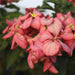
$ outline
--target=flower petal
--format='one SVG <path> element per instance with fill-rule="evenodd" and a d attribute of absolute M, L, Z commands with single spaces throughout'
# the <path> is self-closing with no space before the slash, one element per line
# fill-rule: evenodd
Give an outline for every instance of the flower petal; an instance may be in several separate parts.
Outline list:
<path fill-rule="evenodd" d="M 65 21 L 65 18 L 63 14 L 61 13 L 57 13 L 57 16 L 62 22 Z"/>
<path fill-rule="evenodd" d="M 41 19 L 41 24 L 44 25 L 49 25 L 53 22 L 53 18 L 47 19 L 44 17 L 42 18 Z"/>
<path fill-rule="evenodd" d="M 18 46 L 14 46 L 16 42 L 15 41 L 13 37 L 11 48 L 12 51 L 14 49 Z"/>
<path fill-rule="evenodd" d="M 21 28 L 26 29 L 30 26 L 32 21 L 32 17 L 31 17 L 27 19 L 26 19 L 22 25 L 21 24 Z"/>
<path fill-rule="evenodd" d="M 72 45 L 74 40 L 72 39 L 70 40 L 64 40 L 64 43 L 68 45 L 70 48 Z"/>
<path fill-rule="evenodd" d="M 17 44 L 22 48 L 25 49 L 27 46 L 27 42 L 23 35 L 17 33 L 14 35 L 14 39 Z"/>
<path fill-rule="evenodd" d="M 73 33 L 65 33 L 60 36 L 65 40 L 69 40 L 74 39 L 74 37 Z"/>
<path fill-rule="evenodd" d="M 15 22 L 16 21 L 11 21 L 6 19 L 6 23 L 10 26 L 14 24 Z"/>
<path fill-rule="evenodd" d="M 54 21 L 54 23 L 49 26 L 48 25 L 48 30 L 53 34 L 56 36 L 59 34 L 62 28 L 62 24 L 60 20 L 57 18 L 55 18 Z"/>
<path fill-rule="evenodd" d="M 40 37 L 40 41 L 42 41 L 42 42 L 49 39 L 53 39 L 53 37 L 48 31 L 44 31 L 41 35 Z"/>
<path fill-rule="evenodd" d="M 58 42 L 57 41 L 51 42 L 53 41 L 48 41 L 48 42 L 44 44 L 43 49 L 44 54 L 47 56 L 53 56 L 57 54 L 59 50 L 60 46 Z"/>
<path fill-rule="evenodd" d="M 4 36 L 3 35 L 3 39 L 6 39 L 12 37 L 14 34 L 14 32 L 10 32 Z"/>
<path fill-rule="evenodd" d="M 38 16 L 34 18 L 32 22 L 31 27 L 37 29 L 37 30 L 40 29 L 41 24 L 40 23 L 40 18 Z"/>
<path fill-rule="evenodd" d="M 25 20 L 29 17 L 30 13 L 29 13 L 24 16 L 22 16 L 18 19 L 22 20 Z"/>
<path fill-rule="evenodd" d="M 31 59 L 31 54 L 29 54 L 27 59 L 29 67 L 32 69 L 34 68 L 34 65 Z"/>
<path fill-rule="evenodd" d="M 52 65 L 49 69 L 49 71 L 55 74 L 59 73 L 58 72 L 58 70 Z"/>
<path fill-rule="evenodd" d="M 45 60 L 43 70 L 43 72 L 45 72 L 52 66 L 52 62 L 49 60 Z"/>
<path fill-rule="evenodd" d="M 8 31 L 9 27 L 8 25 L 3 31 L 2 33 L 4 34 Z"/>
<path fill-rule="evenodd" d="M 59 42 L 61 45 L 64 51 L 67 52 L 71 57 L 71 49 L 64 43 L 59 40 Z"/>
<path fill-rule="evenodd" d="M 40 17 L 44 15 L 38 10 L 37 11 L 34 7 L 33 12 L 33 13 L 37 14 L 36 15 Z"/>
<path fill-rule="evenodd" d="M 54 56 L 51 56 L 53 57 L 50 57 L 53 63 L 56 63 L 56 58 L 58 57 Z"/>

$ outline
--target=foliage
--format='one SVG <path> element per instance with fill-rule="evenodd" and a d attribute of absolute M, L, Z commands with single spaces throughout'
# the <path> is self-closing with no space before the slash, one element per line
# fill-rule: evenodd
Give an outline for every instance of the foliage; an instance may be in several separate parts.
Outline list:
<path fill-rule="evenodd" d="M 39 5 L 37 8 L 42 9 L 47 9 L 52 10 L 56 12 L 54 15 L 53 13 L 54 17 L 56 14 L 56 13 L 61 12 L 61 13 L 65 14 L 69 11 L 73 12 L 74 14 L 75 12 L 75 7 L 74 7 L 72 2 L 69 3 L 65 0 L 44 0 L 43 3 L 44 4 L 40 7 Z M 53 7 L 51 6 L 46 2 L 51 2 L 55 4 L 55 8 L 51 8 Z"/>

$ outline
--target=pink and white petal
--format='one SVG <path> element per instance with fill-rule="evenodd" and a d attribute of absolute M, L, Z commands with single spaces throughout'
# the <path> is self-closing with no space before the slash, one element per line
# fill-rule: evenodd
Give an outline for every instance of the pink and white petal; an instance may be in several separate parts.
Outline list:
<path fill-rule="evenodd" d="M 65 18 L 63 14 L 61 13 L 57 13 L 57 16 L 62 22 L 65 21 Z"/>
<path fill-rule="evenodd" d="M 37 11 L 34 7 L 33 14 L 34 12 L 37 16 L 41 17 L 43 15 L 38 9 Z"/>
<path fill-rule="evenodd" d="M 26 19 L 22 25 L 20 27 L 24 29 L 28 29 L 26 28 L 30 27 L 32 21 L 32 17 L 31 17 L 27 19 Z"/>
<path fill-rule="evenodd" d="M 50 71 L 48 72 L 51 72 L 55 74 L 58 74 L 58 70 L 52 65 L 48 70 Z"/>
<path fill-rule="evenodd" d="M 57 18 L 55 18 L 54 21 L 54 25 L 55 29 L 54 27 L 56 34 L 55 33 L 56 37 L 60 32 L 63 26 L 62 27 L 62 22 Z"/>
<path fill-rule="evenodd" d="M 46 30 L 45 26 L 41 26 L 40 29 L 40 33 L 42 33 L 46 31 Z"/>
<path fill-rule="evenodd" d="M 34 44 L 42 50 L 43 46 L 43 43 L 38 40 L 35 42 L 36 43 Z"/>
<path fill-rule="evenodd" d="M 22 48 L 25 49 L 27 46 L 27 42 L 23 35 L 17 33 L 14 35 L 14 39 L 17 44 Z"/>
<path fill-rule="evenodd" d="M 40 18 L 38 16 L 34 18 L 32 22 L 31 27 L 36 29 L 39 30 L 41 25 L 40 22 Z"/>
<path fill-rule="evenodd" d="M 74 34 L 72 33 L 65 33 L 60 36 L 65 40 L 69 40 L 74 39 Z"/>
<path fill-rule="evenodd" d="M 64 40 L 64 43 L 68 45 L 70 48 L 72 45 L 74 40 L 72 39 L 70 40 Z"/>
<path fill-rule="evenodd" d="M 49 39 L 53 39 L 53 36 L 47 31 L 43 32 L 40 36 L 40 41 L 42 41 L 42 42 Z"/>
<path fill-rule="evenodd" d="M 31 13 L 29 13 L 24 16 L 22 16 L 18 19 L 22 20 L 26 20 L 29 16 Z"/>
<path fill-rule="evenodd" d="M 8 26 L 11 26 L 16 22 L 12 21 L 6 19 L 6 24 L 7 22 Z"/>
<path fill-rule="evenodd" d="M 3 39 L 6 39 L 12 37 L 14 34 L 14 32 L 10 32 L 4 36 L 3 35 Z"/>
<path fill-rule="evenodd" d="M 71 49 L 64 43 L 59 40 L 59 42 L 61 45 L 64 51 L 67 52 L 71 57 Z"/>
<path fill-rule="evenodd" d="M 59 34 L 62 28 L 63 27 L 61 22 L 58 18 L 54 18 L 54 23 L 49 26 L 48 25 L 48 30 L 53 34 L 56 36 Z"/>
<path fill-rule="evenodd" d="M 42 18 L 41 19 L 41 24 L 44 25 L 49 25 L 53 22 L 53 18 L 47 19 L 44 17 Z"/>
<path fill-rule="evenodd" d="M 49 58 L 51 59 L 53 63 L 56 63 L 57 56 L 53 56 Z"/>
<path fill-rule="evenodd" d="M 45 43 L 43 47 L 43 51 L 46 56 L 52 56 L 56 55 L 59 51 L 60 46 L 58 42 L 57 41 L 51 42 L 53 41 L 48 41 L 50 42 Z"/>
<path fill-rule="evenodd" d="M 4 34 L 8 31 L 9 27 L 8 25 L 3 31 L 2 33 Z"/>
<path fill-rule="evenodd" d="M 52 62 L 49 60 L 45 60 L 43 68 L 43 72 L 45 72 L 52 66 Z"/>
<path fill-rule="evenodd" d="M 75 42 L 74 40 L 71 46 L 71 51 L 73 55 L 73 51 L 75 47 Z"/>
<path fill-rule="evenodd" d="M 72 33 L 72 29 L 71 28 L 66 26 L 64 32 L 65 33 Z"/>
<path fill-rule="evenodd" d="M 29 67 L 32 69 L 34 68 L 34 65 L 31 59 L 31 54 L 29 54 L 27 59 Z"/>
<path fill-rule="evenodd" d="M 42 25 L 46 25 L 46 21 L 47 21 L 44 16 L 42 19 L 41 17 L 41 23 Z"/>
<path fill-rule="evenodd" d="M 13 37 L 11 48 L 12 51 L 14 49 L 18 46 L 15 46 L 15 42 L 16 43 Z"/>

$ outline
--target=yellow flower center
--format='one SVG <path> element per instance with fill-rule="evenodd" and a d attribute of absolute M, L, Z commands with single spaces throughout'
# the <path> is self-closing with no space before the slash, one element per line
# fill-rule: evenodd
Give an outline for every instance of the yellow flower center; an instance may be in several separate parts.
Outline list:
<path fill-rule="evenodd" d="M 75 32 L 74 34 L 74 40 L 75 38 Z"/>
<path fill-rule="evenodd" d="M 17 24 L 16 29 L 20 29 L 20 26 L 18 25 Z"/>
<path fill-rule="evenodd" d="M 67 20 L 68 16 L 67 17 L 66 15 L 65 20 Z"/>
<path fill-rule="evenodd" d="M 71 25 L 66 26 L 71 28 L 74 29 L 74 28 L 73 24 L 69 24 Z"/>
<path fill-rule="evenodd" d="M 47 25 L 44 26 L 45 30 L 47 30 Z"/>
<path fill-rule="evenodd" d="M 54 40 L 57 40 L 57 36 L 56 37 L 55 35 Z"/>
<path fill-rule="evenodd" d="M 37 15 L 34 13 L 30 15 L 33 17 L 34 19 Z"/>

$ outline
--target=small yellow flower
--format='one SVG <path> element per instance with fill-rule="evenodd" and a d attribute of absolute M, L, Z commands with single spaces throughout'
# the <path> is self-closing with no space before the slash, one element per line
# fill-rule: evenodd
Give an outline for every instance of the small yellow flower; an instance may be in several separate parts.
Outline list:
<path fill-rule="evenodd" d="M 75 38 L 75 32 L 74 34 L 74 40 Z"/>
<path fill-rule="evenodd" d="M 66 26 L 71 28 L 74 29 L 74 28 L 73 24 L 69 24 L 71 25 Z"/>
<path fill-rule="evenodd" d="M 55 35 L 54 40 L 57 40 L 57 36 L 56 37 Z"/>
<path fill-rule="evenodd" d="M 30 15 L 35 18 L 37 16 L 34 12 L 33 14 Z"/>

